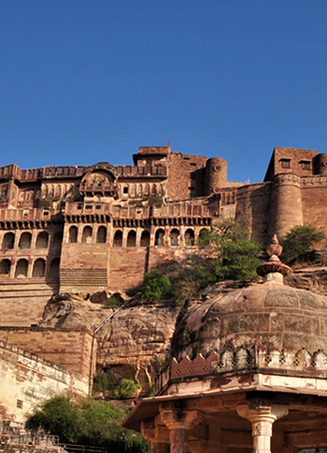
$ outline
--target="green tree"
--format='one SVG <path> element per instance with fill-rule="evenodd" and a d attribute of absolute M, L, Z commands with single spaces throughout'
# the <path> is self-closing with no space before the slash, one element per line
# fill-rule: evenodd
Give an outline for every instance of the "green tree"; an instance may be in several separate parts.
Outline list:
<path fill-rule="evenodd" d="M 128 414 L 128 410 L 114 406 L 112 403 L 101 400 L 88 399 L 79 404 L 71 397 L 67 395 L 60 395 L 52 398 L 42 404 L 38 410 L 28 417 L 25 425 L 27 430 L 36 431 L 41 428 L 48 433 L 59 436 L 62 443 L 77 443 L 85 445 L 90 445 L 107 447 L 109 451 L 115 451 L 115 453 L 150 453 L 151 449 L 150 445 L 139 433 L 122 428 L 121 424 Z"/>
<path fill-rule="evenodd" d="M 148 273 L 145 277 L 144 285 L 141 290 L 141 297 L 148 300 L 153 299 L 163 299 L 170 296 L 172 285 L 171 281 L 168 275 L 164 274 L 158 270 L 155 270 Z"/>
<path fill-rule="evenodd" d="M 292 228 L 281 242 L 283 246 L 282 260 L 287 264 L 294 264 L 294 262 L 301 260 L 304 256 L 315 249 L 316 244 L 320 242 L 326 238 L 326 235 L 321 230 L 317 228 L 312 225 L 300 225 Z"/>
<path fill-rule="evenodd" d="M 70 395 L 60 395 L 50 399 L 43 403 L 39 409 L 26 420 L 26 427 L 28 430 L 35 431 L 40 427 L 52 434 L 60 436 L 61 442 L 72 443 L 77 442 L 77 441 L 84 431 L 84 422 L 81 409 L 75 402 Z"/>

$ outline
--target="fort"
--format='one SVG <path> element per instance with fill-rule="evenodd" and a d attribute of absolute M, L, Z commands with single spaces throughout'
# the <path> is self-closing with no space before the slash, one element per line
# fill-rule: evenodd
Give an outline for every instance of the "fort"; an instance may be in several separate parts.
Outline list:
<path fill-rule="evenodd" d="M 241 220 L 246 224 L 253 238 L 265 244 L 274 232 L 283 237 L 293 226 L 310 223 L 327 233 L 327 226 L 324 218 L 327 210 L 327 154 L 312 150 L 288 148 L 275 148 L 262 183 L 229 182 L 227 178 L 227 162 L 223 159 L 172 152 L 169 144 L 159 147 L 140 147 L 133 157 L 134 165 L 116 166 L 103 162 L 88 166 L 47 167 L 31 169 L 21 169 L 15 164 L 0 167 L 0 362 L 2 372 L 0 380 L 3 389 L 10 388 L 7 399 L 0 398 L 0 412 L 4 421 L 11 414 L 16 414 L 20 404 L 30 408 L 42 398 L 42 391 L 25 393 L 26 382 L 30 383 L 28 388 L 38 388 L 33 382 L 48 380 L 51 389 L 69 389 L 81 394 L 88 394 L 99 354 L 104 354 L 105 347 L 98 349 L 96 334 L 86 326 L 48 327 L 40 325 L 45 306 L 51 297 L 64 293 L 79 294 L 124 290 L 141 283 L 146 273 L 167 260 L 182 259 L 196 250 L 203 230 L 209 229 L 222 219 L 231 218 Z M 15 391 L 10 383 L 15 375 L 17 379 L 17 387 Z"/>

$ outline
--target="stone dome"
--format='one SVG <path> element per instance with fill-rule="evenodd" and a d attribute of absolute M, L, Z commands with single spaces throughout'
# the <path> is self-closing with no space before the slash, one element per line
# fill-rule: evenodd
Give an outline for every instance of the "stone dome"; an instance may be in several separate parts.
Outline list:
<path fill-rule="evenodd" d="M 266 282 L 233 291 L 199 303 L 189 309 L 177 325 L 172 341 L 171 354 L 178 362 L 187 356 L 192 360 L 200 354 L 205 358 L 214 351 L 220 353 L 225 350 L 236 351 L 240 348 L 252 348 L 256 346 L 267 351 L 282 351 L 295 354 L 300 350 L 305 349 L 312 355 L 321 350 L 327 352 L 327 297 L 305 290 L 288 287 L 283 284 L 283 276 L 291 270 L 279 261 L 278 255 L 282 252 L 276 238 L 267 250 L 270 255 L 270 260 L 258 268 L 258 273 L 265 276 Z"/>

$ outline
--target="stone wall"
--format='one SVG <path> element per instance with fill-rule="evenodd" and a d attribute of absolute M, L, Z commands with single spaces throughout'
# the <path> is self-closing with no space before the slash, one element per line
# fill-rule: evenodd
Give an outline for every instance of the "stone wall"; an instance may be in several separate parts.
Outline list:
<path fill-rule="evenodd" d="M 84 377 L 80 377 L 64 368 L 54 363 L 45 360 L 34 353 L 27 352 L 26 350 L 13 346 L 6 345 L 3 341 L 0 341 L 0 386 L 1 390 L 0 407 L 0 417 L 2 421 L 9 420 L 13 421 L 17 424 L 23 423 L 27 413 L 30 413 L 39 403 L 53 395 L 63 392 L 70 391 L 86 397 L 89 391 L 88 380 Z"/>
<path fill-rule="evenodd" d="M 96 341 L 91 333 L 87 329 L 51 328 L 34 327 L 30 328 L 18 327 L 0 327 L 0 340 L 7 344 L 14 345 L 36 354 L 45 359 L 53 362 L 64 367 L 69 371 L 76 374 L 87 385 L 95 367 L 96 347 L 97 349 Z"/>

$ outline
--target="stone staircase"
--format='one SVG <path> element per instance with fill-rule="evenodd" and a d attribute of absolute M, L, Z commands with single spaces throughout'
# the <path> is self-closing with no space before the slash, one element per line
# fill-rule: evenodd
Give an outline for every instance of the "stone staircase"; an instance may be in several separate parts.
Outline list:
<path fill-rule="evenodd" d="M 69 291 L 80 288 L 85 291 L 89 288 L 96 288 L 102 289 L 107 288 L 107 269 L 91 269 L 85 268 L 83 269 L 61 269 L 60 274 L 60 292 Z"/>

